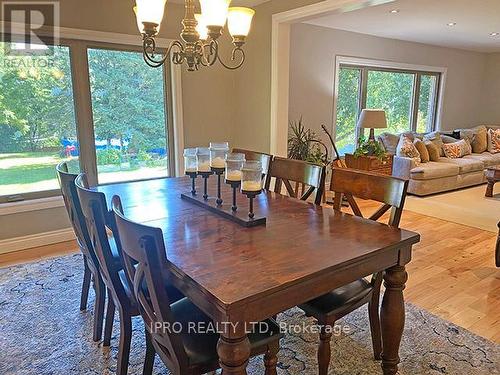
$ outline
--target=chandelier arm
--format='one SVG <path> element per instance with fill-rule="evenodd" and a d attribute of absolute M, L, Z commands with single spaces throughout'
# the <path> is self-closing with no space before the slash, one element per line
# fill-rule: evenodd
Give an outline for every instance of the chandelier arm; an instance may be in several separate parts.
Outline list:
<path fill-rule="evenodd" d="M 172 57 L 172 61 L 176 64 L 182 64 L 184 59 L 183 55 L 184 49 L 183 45 L 180 41 L 176 40 L 171 42 L 168 47 L 166 51 L 161 59 L 155 59 L 154 56 L 156 49 L 156 42 L 154 38 L 145 36 L 143 42 L 143 56 L 146 63 L 151 67 L 158 68 L 166 62 L 174 48 L 178 48 L 178 51 L 174 53 Z"/>
<path fill-rule="evenodd" d="M 235 65 L 232 66 L 227 64 L 221 59 L 219 55 L 217 55 L 217 59 L 221 65 L 230 70 L 235 70 L 239 68 L 244 64 L 246 56 L 244 50 L 240 47 L 235 47 L 232 52 L 231 57 L 231 61 L 235 61 L 236 59 L 236 54 L 239 53 L 241 57 L 241 61 Z"/>

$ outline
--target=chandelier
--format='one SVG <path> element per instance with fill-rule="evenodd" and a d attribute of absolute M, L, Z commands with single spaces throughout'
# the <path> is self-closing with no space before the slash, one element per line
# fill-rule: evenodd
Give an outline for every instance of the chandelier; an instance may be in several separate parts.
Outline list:
<path fill-rule="evenodd" d="M 152 67 L 160 67 L 171 57 L 173 63 L 179 65 L 186 64 L 188 71 L 195 71 L 202 67 L 214 66 L 217 62 L 228 69 L 233 70 L 240 68 L 245 60 L 245 54 L 242 48 L 250 30 L 252 19 L 255 13 L 253 9 L 242 7 L 229 7 L 231 0 L 199 0 L 201 7 L 201 14 L 195 14 L 195 7 L 194 0 L 185 0 L 185 16 L 182 22 L 183 29 L 180 34 L 181 40 L 172 41 L 166 51 L 158 52 L 155 38 L 159 32 L 165 9 L 166 0 L 136 0 L 134 11 L 136 15 L 138 27 L 143 39 L 143 56 L 146 63 Z M 219 38 L 227 21 L 234 47 L 231 54 L 230 63 L 224 62 L 219 54 Z"/>

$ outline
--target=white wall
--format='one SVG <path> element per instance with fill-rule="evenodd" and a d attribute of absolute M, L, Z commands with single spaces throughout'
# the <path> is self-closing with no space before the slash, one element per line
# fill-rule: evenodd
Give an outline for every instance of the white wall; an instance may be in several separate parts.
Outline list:
<path fill-rule="evenodd" d="M 347 56 L 439 67 L 448 68 L 443 106 L 442 129 L 446 130 L 455 128 L 476 126 L 481 120 L 481 107 L 485 68 L 487 55 L 484 54 L 377 37 L 305 24 L 294 24 L 291 31 L 290 80 L 290 97 L 289 120 L 297 120 L 302 114 L 307 126 L 319 131 L 322 122 L 333 127 L 334 70 L 336 56 Z M 500 120 L 497 114 L 496 119 Z"/>
<path fill-rule="evenodd" d="M 496 53 L 487 55 L 484 82 L 484 89 L 482 97 L 482 110 L 480 114 L 481 121 L 487 124 L 493 124 L 495 125 L 500 124 L 500 53 Z"/>

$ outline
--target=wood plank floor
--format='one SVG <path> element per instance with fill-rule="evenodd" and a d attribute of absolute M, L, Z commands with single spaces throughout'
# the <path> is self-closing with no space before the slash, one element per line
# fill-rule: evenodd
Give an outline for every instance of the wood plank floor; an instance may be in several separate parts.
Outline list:
<path fill-rule="evenodd" d="M 400 227 L 420 233 L 423 240 L 415 248 L 412 261 L 407 268 L 409 277 L 405 294 L 406 300 L 439 316 L 490 340 L 500 343 L 500 269 L 495 268 L 494 261 L 495 234 L 478 229 L 453 223 L 411 212 L 405 210 Z M 8 254 L 0 255 L 0 267 L 21 263 L 34 261 L 44 258 L 64 255 L 78 251 L 74 241 Z M 367 201 L 360 205 L 369 212 L 376 206 Z"/>

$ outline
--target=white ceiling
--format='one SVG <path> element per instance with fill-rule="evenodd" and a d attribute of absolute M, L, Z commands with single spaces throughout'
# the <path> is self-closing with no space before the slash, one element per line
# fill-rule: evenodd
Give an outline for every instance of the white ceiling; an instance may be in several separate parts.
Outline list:
<path fill-rule="evenodd" d="M 250 7 L 259 5 L 266 2 L 270 1 L 271 0 L 232 0 L 231 5 L 232 6 L 243 6 Z M 184 0 L 167 0 L 167 4 L 169 2 L 184 4 Z"/>
<path fill-rule="evenodd" d="M 493 37 L 488 34 L 495 32 L 500 33 L 500 0 L 400 0 L 386 4 L 365 8 L 347 13 L 331 14 L 305 22 L 315 25 L 389 38 L 482 52 L 500 52 L 500 36 Z M 394 9 L 398 9 L 400 13 L 394 14 L 389 12 Z M 452 27 L 446 25 L 451 22 L 457 23 Z"/>

